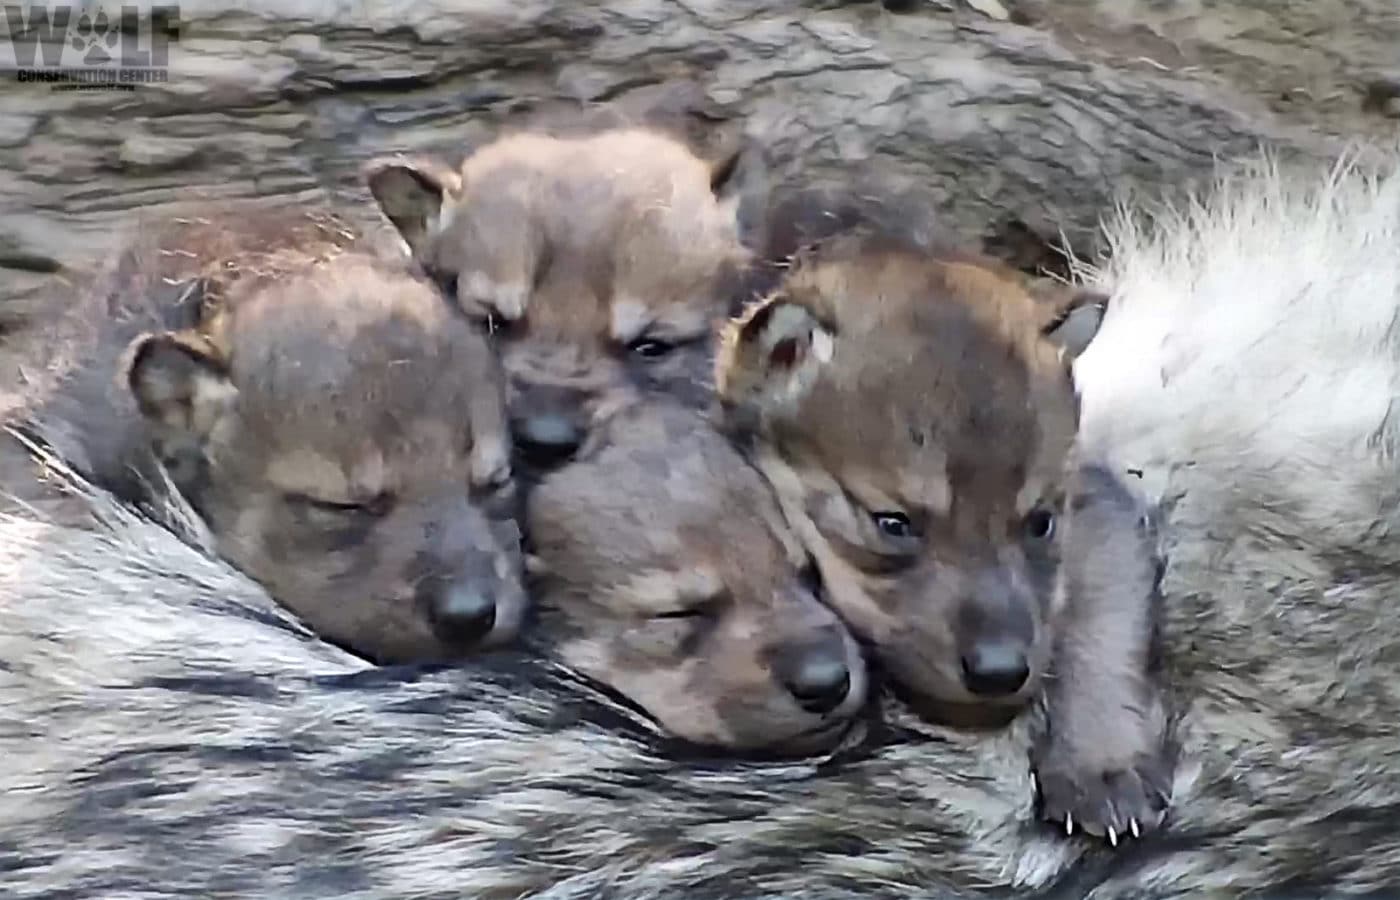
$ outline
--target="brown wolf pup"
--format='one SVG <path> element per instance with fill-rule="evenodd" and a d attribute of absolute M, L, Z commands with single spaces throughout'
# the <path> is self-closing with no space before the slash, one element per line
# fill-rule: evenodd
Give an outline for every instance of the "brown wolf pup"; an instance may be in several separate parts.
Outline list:
<path fill-rule="evenodd" d="M 424 159 L 380 159 L 367 166 L 366 180 L 375 199 L 417 259 L 466 313 L 494 337 L 508 377 L 507 398 L 515 447 L 526 472 L 542 472 L 563 463 L 586 445 L 596 425 L 643 396 L 665 395 L 698 408 L 710 402 L 713 330 L 728 315 L 750 257 L 739 226 L 762 172 L 760 155 L 741 143 L 719 155 L 716 163 L 700 159 L 678 139 L 641 127 L 615 127 L 589 134 L 513 133 L 477 150 L 457 169 Z"/>
<path fill-rule="evenodd" d="M 858 646 L 836 615 L 820 602 L 810 581 L 809 557 L 783 519 L 774 497 L 762 478 L 702 415 L 671 404 L 648 404 L 619 414 L 603 429 L 601 449 L 546 477 L 532 492 L 527 505 L 537 608 L 554 657 L 630 696 L 673 733 L 698 744 L 802 753 L 828 749 L 841 737 L 866 699 L 866 671 Z"/>
<path fill-rule="evenodd" d="M 514 637 L 525 606 L 499 370 L 487 344 L 432 288 L 402 263 L 368 252 L 357 235 L 335 217 L 291 209 L 232 212 L 154 228 L 34 341 L 61 362 L 46 387 L 13 422 L 81 473 L 150 511 L 161 508 L 167 484 L 209 530 L 220 553 L 254 578 L 321 635 L 382 663 L 452 657 Z"/>
<path fill-rule="evenodd" d="M 1148 668 L 1152 636 L 1153 534 L 1111 478 L 1072 469 L 1078 405 L 1059 329 L 1099 299 L 1066 291 L 1034 297 L 1017 274 L 966 254 L 941 255 L 877 229 L 854 229 L 799 255 L 779 290 L 728 327 L 718 361 L 717 388 L 731 428 L 754 445 L 754 458 L 776 488 L 785 512 L 818 562 L 830 601 L 857 634 L 872 644 L 881 663 L 932 717 L 968 724 L 1007 718 L 1049 686 L 1051 731 L 1037 757 L 1046 815 L 1110 838 L 1157 825 L 1169 785 L 1165 725 Z"/>

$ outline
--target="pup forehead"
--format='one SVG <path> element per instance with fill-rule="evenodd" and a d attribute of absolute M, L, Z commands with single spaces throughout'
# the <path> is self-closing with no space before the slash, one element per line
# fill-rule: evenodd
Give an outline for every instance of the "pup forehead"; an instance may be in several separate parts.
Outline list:
<path fill-rule="evenodd" d="M 478 392 L 497 389 L 487 345 L 429 286 L 393 266 L 369 259 L 342 258 L 264 288 L 231 304 L 220 333 L 243 410 L 270 427 L 292 434 L 327 431 L 327 441 L 402 433 L 464 432 L 469 400 Z"/>
<path fill-rule="evenodd" d="M 571 181 L 582 184 L 618 177 L 644 191 L 692 186 L 708 187 L 708 166 L 683 143 L 661 133 L 642 129 L 615 129 L 591 135 L 564 137 L 535 133 L 520 133 L 505 136 L 468 156 L 461 168 L 465 188 L 488 185 L 503 173 L 531 174 L 564 183 Z"/>
<path fill-rule="evenodd" d="M 677 140 L 652 132 L 627 130 L 579 138 L 560 138 L 529 134 L 515 135 L 485 147 L 464 162 L 461 194 L 445 204 L 429 261 L 438 268 L 459 274 L 459 290 L 491 297 L 540 294 L 535 300 L 547 303 L 550 295 L 589 295 L 620 308 L 604 323 L 613 337 L 626 340 L 637 330 L 638 308 L 652 312 L 705 300 L 718 272 L 744 255 L 733 209 L 716 198 L 710 166 Z"/>
<path fill-rule="evenodd" d="M 1013 279 L 994 271 L 903 252 L 864 251 L 847 244 L 830 259 L 796 272 L 786 293 L 815 312 L 835 333 L 832 355 L 784 429 L 828 470 L 868 484 L 879 483 L 885 498 L 939 510 L 962 490 L 1016 496 L 1028 485 L 1033 493 L 1055 478 L 1072 441 L 1076 418 L 1072 383 L 1054 348 L 1040 336 L 1030 297 Z"/>
<path fill-rule="evenodd" d="M 616 238 L 624 235 L 629 225 L 646 224 L 673 238 L 702 231 L 708 223 L 704 214 L 716 205 L 708 166 L 682 144 L 664 136 L 642 131 L 623 131 L 582 138 L 561 138 L 526 134 L 510 136 L 483 148 L 463 162 L 461 192 L 455 201 L 444 205 L 441 233 L 460 239 L 485 224 L 506 226 L 496 218 L 507 210 L 527 219 L 537 231 L 565 251 L 598 244 L 601 237 Z"/>
<path fill-rule="evenodd" d="M 607 547 L 620 541 L 642 540 L 644 549 L 680 560 L 702 556 L 716 561 L 735 552 L 760 554 L 787 543 L 788 535 L 773 499 L 760 475 L 699 415 L 649 408 L 638 414 L 625 414 L 609 427 L 609 442 L 595 457 L 566 467 L 537 488 L 532 505 L 543 526 L 574 543 Z"/>

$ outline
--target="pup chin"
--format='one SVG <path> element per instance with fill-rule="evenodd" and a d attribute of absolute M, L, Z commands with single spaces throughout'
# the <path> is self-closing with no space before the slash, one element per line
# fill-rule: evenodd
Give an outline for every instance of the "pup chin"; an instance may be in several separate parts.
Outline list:
<path fill-rule="evenodd" d="M 959 684 L 952 690 L 935 691 L 913 687 L 914 680 L 895 678 L 895 694 L 921 718 L 929 722 L 954 728 L 977 730 L 994 730 L 1006 727 L 1030 706 L 1036 692 L 1037 678 L 1033 677 L 1020 690 L 1011 695 L 980 697 L 966 690 Z"/>

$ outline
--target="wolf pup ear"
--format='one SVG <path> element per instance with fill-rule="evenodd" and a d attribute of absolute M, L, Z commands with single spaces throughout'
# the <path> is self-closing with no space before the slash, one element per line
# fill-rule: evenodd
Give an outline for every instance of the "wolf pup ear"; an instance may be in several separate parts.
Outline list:
<path fill-rule="evenodd" d="M 396 157 L 371 160 L 364 168 L 362 176 L 380 209 L 399 232 L 415 257 L 421 257 L 427 242 L 440 225 L 443 202 L 461 192 L 461 176 L 443 164 L 431 160 Z"/>
<path fill-rule="evenodd" d="M 1043 334 L 1060 348 L 1065 359 L 1073 361 L 1084 351 L 1096 336 L 1107 308 L 1109 296 L 1105 293 L 1080 286 L 1066 284 L 1048 279 L 1040 279 L 1030 285 L 1030 293 L 1044 308 Z"/>
<path fill-rule="evenodd" d="M 226 412 L 238 391 L 230 381 L 226 364 L 218 350 L 202 336 L 192 332 L 165 332 L 140 336 L 128 347 L 124 368 L 124 379 L 143 417 L 163 434 L 184 436 L 200 442 L 209 435 Z"/>
<path fill-rule="evenodd" d="M 751 251 L 757 251 L 766 234 L 766 212 L 769 206 L 771 185 L 769 166 L 765 150 L 757 141 L 744 137 L 734 139 L 707 161 L 710 175 L 710 186 L 719 205 L 734 218 L 740 242 Z"/>
<path fill-rule="evenodd" d="M 778 295 L 754 306 L 740 318 L 729 322 L 723 331 L 716 363 L 716 390 L 722 407 L 732 423 L 757 424 L 784 416 L 807 394 L 823 366 L 832 361 L 836 348 L 836 335 L 806 307 Z"/>

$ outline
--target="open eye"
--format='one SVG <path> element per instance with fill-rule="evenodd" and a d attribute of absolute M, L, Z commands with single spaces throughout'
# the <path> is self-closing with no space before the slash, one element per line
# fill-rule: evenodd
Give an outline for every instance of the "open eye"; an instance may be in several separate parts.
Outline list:
<path fill-rule="evenodd" d="M 457 295 L 458 276 L 456 272 L 451 272 L 435 268 L 428 268 L 427 274 L 439 290 L 448 298 L 455 299 Z"/>
<path fill-rule="evenodd" d="M 470 316 L 474 321 L 490 338 L 499 339 L 509 337 L 520 324 L 521 320 L 508 318 L 493 310 L 487 310 Z"/>
<path fill-rule="evenodd" d="M 492 310 L 483 312 L 472 311 L 468 313 L 468 317 L 475 326 L 479 328 L 487 335 L 493 337 L 503 330 L 505 324 L 500 316 Z"/>
<path fill-rule="evenodd" d="M 628 345 L 628 353 L 646 359 L 658 359 L 670 354 L 675 348 L 674 344 L 653 338 L 639 338 Z"/>
<path fill-rule="evenodd" d="M 899 512 L 886 511 L 872 513 L 872 519 L 879 530 L 886 536 L 897 539 L 907 538 L 913 536 L 913 527 L 908 517 L 904 514 Z"/>
<path fill-rule="evenodd" d="M 207 471 L 207 460 L 199 448 L 190 446 L 178 446 L 164 450 L 161 455 L 161 461 L 173 483 L 183 491 L 197 484 Z"/>
<path fill-rule="evenodd" d="M 1034 509 L 1028 513 L 1023 521 L 1023 533 L 1032 540 L 1042 541 L 1050 539 L 1054 534 L 1056 526 L 1056 517 L 1052 511 L 1044 509 Z"/>

